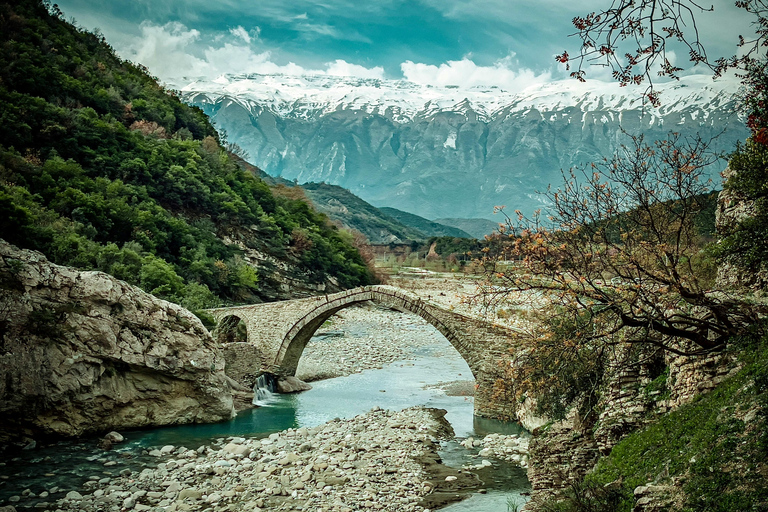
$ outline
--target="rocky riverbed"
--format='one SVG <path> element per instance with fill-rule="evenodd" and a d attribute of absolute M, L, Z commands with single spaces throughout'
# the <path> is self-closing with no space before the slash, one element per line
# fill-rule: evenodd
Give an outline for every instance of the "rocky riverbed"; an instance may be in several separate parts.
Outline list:
<path fill-rule="evenodd" d="M 413 408 L 398 412 L 384 411 L 377 407 L 370 412 L 347 420 L 334 420 L 318 426 L 290 429 L 265 437 L 221 437 L 203 446 L 156 446 L 141 455 L 137 451 L 112 450 L 92 457 L 105 471 L 96 469 L 83 487 L 19 489 L 18 493 L 0 506 L 11 504 L 19 510 L 102 511 L 249 511 L 270 510 L 339 512 L 345 510 L 388 510 L 424 512 L 484 490 L 499 459 L 524 468 L 527 463 L 527 437 L 491 434 L 478 439 L 459 439 L 463 460 L 449 468 L 438 462 L 453 434 L 441 414 L 429 409 Z M 306 380 L 343 376 L 385 366 L 398 360 L 403 367 L 414 353 L 453 350 L 437 330 L 419 317 L 368 305 L 345 309 L 319 331 L 320 335 L 308 344 L 299 367 L 299 375 Z M 449 395 L 470 398 L 475 386 L 469 371 L 466 380 L 456 380 L 456 373 L 437 386 Z M 143 470 L 135 463 L 149 459 Z"/>
<path fill-rule="evenodd" d="M 443 418 L 444 410 L 412 408 L 397 412 L 375 409 L 347 421 L 335 420 L 313 428 L 290 429 L 262 439 L 237 437 L 217 440 L 214 444 L 197 448 L 166 446 L 148 452 L 157 457 L 157 464 L 138 473 L 123 470 L 118 477 L 110 478 L 94 475 L 81 489 L 67 491 L 55 488 L 48 492 L 52 501 L 36 504 L 37 509 L 90 512 L 131 510 L 164 512 L 208 510 L 219 512 L 242 510 L 257 512 L 261 510 L 348 512 L 355 510 L 371 510 L 424 512 L 458 499 L 467 493 L 482 488 L 482 482 L 471 472 L 447 467 L 439 463 L 439 440 L 453 437 L 451 427 Z M 34 497 L 26 492 L 11 499 L 11 503 L 20 505 Z"/>
<path fill-rule="evenodd" d="M 344 376 L 370 369 L 381 368 L 387 364 L 407 359 L 420 348 L 433 346 L 445 341 L 444 337 L 431 325 L 419 316 L 412 314 L 405 314 L 373 305 L 364 305 L 348 308 L 338 313 L 317 331 L 314 338 L 307 344 L 297 369 L 296 376 L 306 382 L 330 378 Z M 466 379 L 471 382 L 474 378 L 469 374 Z"/>
<path fill-rule="evenodd" d="M 487 461 L 488 456 L 501 460 L 507 461 L 526 469 L 528 465 L 529 437 L 526 436 L 514 435 L 504 435 L 496 433 L 486 435 L 483 439 L 476 439 L 470 436 L 459 443 L 470 451 L 474 448 L 478 448 L 477 457 L 483 459 L 479 465 L 466 465 L 464 469 L 476 469 L 486 466 L 491 463 Z"/>

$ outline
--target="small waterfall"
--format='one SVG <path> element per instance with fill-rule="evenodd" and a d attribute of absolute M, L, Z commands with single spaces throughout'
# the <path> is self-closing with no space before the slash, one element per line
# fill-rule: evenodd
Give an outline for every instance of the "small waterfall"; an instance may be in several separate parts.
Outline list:
<path fill-rule="evenodd" d="M 254 396 L 252 403 L 257 406 L 266 406 L 274 402 L 276 399 L 275 395 L 276 391 L 276 379 L 274 375 L 264 373 L 266 374 L 259 375 L 253 388 Z"/>

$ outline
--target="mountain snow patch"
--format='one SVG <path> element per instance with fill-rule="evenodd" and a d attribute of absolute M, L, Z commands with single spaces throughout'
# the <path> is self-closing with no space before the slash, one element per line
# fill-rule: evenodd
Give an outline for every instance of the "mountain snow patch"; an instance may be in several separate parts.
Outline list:
<path fill-rule="evenodd" d="M 442 147 L 447 148 L 456 149 L 456 145 L 457 133 L 455 132 L 450 132 Z"/>

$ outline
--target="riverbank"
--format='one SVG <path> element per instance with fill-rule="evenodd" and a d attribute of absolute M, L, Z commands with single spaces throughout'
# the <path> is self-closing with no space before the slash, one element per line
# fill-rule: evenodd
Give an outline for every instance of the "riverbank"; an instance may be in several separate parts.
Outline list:
<path fill-rule="evenodd" d="M 302 361 L 347 377 L 315 381 L 313 390 L 297 395 L 281 395 L 278 404 L 244 413 L 228 424 L 204 425 L 126 433 L 127 442 L 108 453 L 83 446 L 88 463 L 79 465 L 79 479 L 61 484 L 59 470 L 33 456 L 28 462 L 40 466 L 38 478 L 7 482 L 3 505 L 12 504 L 20 510 L 51 510 L 118 511 L 134 503 L 134 510 L 258 510 L 252 506 L 270 510 L 302 510 L 290 508 L 298 497 L 304 500 L 304 510 L 340 511 L 341 504 L 370 502 L 374 511 L 380 495 L 405 505 L 414 505 L 413 511 L 434 510 L 450 501 L 471 495 L 471 501 L 484 500 L 490 496 L 473 492 L 487 487 L 503 501 L 502 490 L 513 489 L 518 494 L 528 489 L 523 470 L 497 463 L 503 459 L 524 467 L 524 453 L 517 453 L 517 462 L 512 457 L 513 440 L 508 445 L 510 459 L 485 450 L 484 439 L 447 456 L 465 436 L 486 437 L 487 429 L 474 430 L 471 412 L 474 382 L 466 364 L 435 328 L 417 316 L 368 305 L 346 309 L 328 323 L 308 346 Z M 454 441 L 453 435 L 412 438 L 407 434 L 419 433 L 423 424 L 397 429 L 381 437 L 380 447 L 360 449 L 358 433 L 381 431 L 382 424 L 359 419 L 361 412 L 382 407 L 397 410 L 417 404 L 445 409 L 460 438 Z M 335 466 L 347 480 L 317 489 L 322 480 L 303 481 L 306 489 L 293 489 L 293 484 L 307 472 L 324 478 L 332 457 L 342 464 Z M 371 451 L 368 473 L 361 473 L 355 463 Z M 202 493 L 199 499 L 178 499 L 183 488 Z M 502 472 L 517 475 L 515 482 L 492 483 Z M 301 456 L 302 463 L 276 464 L 293 452 Z M 241 456 L 221 450 L 230 444 L 246 447 Z M 259 440 L 271 434 L 276 453 L 261 450 L 272 445 Z M 278 494 L 266 493 L 270 480 L 281 484 Z M 342 452 L 323 452 L 326 438 L 328 446 L 342 445 Z M 497 507 L 482 504 L 471 511 L 495 512 Z M 63 501 L 72 490 L 84 498 L 76 500 Z M 453 469 L 436 462 L 442 456 Z M 182 487 L 168 494 L 174 481 Z M 42 448 L 40 459 L 47 454 L 58 456 Z M 387 420 L 402 413 L 386 413 Z M 356 452 L 357 460 L 345 460 Z M 282 485 L 284 475 L 291 485 Z M 349 419 L 328 421 L 336 416 Z M 48 470 L 52 478 L 41 477 Z M 396 467 L 397 473 L 384 472 Z M 391 510 L 412 510 L 400 507 Z"/>
<path fill-rule="evenodd" d="M 397 412 L 375 409 L 346 421 L 335 420 L 316 427 L 285 430 L 262 439 L 237 437 L 217 440 L 214 444 L 197 448 L 165 446 L 152 453 L 159 458 L 155 468 L 150 467 L 137 474 L 125 470 L 116 478 L 103 478 L 96 474 L 78 491 L 72 491 L 47 506 L 35 507 L 69 511 L 134 510 L 138 511 L 161 510 L 166 512 L 208 510 L 215 512 L 242 510 L 257 512 L 265 510 L 343 512 L 363 509 L 404 512 L 424 512 L 458 499 L 482 486 L 480 480 L 469 472 L 439 464 L 439 440 L 453 438 L 453 431 L 444 418 L 444 410 L 412 408 Z"/>

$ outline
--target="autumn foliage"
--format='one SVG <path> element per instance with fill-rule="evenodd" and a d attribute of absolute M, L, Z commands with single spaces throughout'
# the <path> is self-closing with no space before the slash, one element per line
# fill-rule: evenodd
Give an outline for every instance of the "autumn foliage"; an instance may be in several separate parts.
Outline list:
<path fill-rule="evenodd" d="M 716 287 L 704 247 L 706 237 L 699 220 L 711 197 L 712 184 L 705 178 L 705 168 L 715 159 L 702 139 L 684 140 L 672 132 L 668 139 L 646 144 L 642 137 L 634 137 L 612 158 L 563 173 L 563 185 L 546 193 L 551 216 L 514 214 L 508 221 L 482 260 L 490 283 L 484 294 L 501 302 L 514 298 L 540 314 L 540 323 L 521 338 L 526 349 L 517 353 L 515 381 L 520 393 L 535 391 L 538 396 L 549 393 L 550 414 L 564 413 L 566 405 L 579 397 L 588 410 L 597 400 L 588 393 L 596 390 L 609 365 L 625 365 L 644 357 L 657 357 L 665 351 L 682 355 L 700 354 L 724 348 L 730 338 L 741 333 L 755 319 L 753 310 L 738 297 Z"/>

